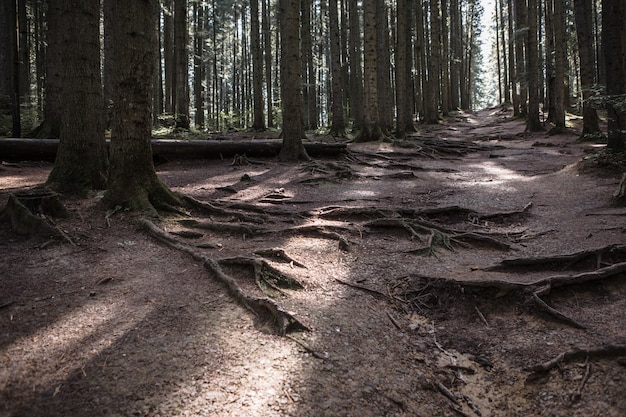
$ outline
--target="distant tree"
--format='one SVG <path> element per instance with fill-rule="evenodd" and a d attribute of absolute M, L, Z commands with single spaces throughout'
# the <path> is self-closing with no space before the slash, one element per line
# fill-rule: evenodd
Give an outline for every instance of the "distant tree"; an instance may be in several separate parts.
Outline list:
<path fill-rule="evenodd" d="M 63 192 L 84 195 L 87 191 L 106 188 L 106 182 L 108 159 L 104 137 L 103 112 L 103 102 L 100 59 L 100 7 L 99 2 L 85 2 L 81 0 L 58 0 L 57 5 L 63 18 L 63 24 L 52 28 L 60 31 L 62 71 L 61 76 L 61 93 L 62 97 L 60 141 L 53 170 L 50 174 L 47 183 L 49 187 Z"/>
<path fill-rule="evenodd" d="M 303 121 L 301 88 L 302 82 L 301 76 L 300 25 L 300 0 L 279 0 L 281 55 L 281 86 L 283 125 L 282 134 L 283 140 L 279 158 L 282 162 L 294 162 L 300 160 L 308 160 L 309 158 L 302 141 L 305 136 Z"/>
<path fill-rule="evenodd" d="M 194 28 L 193 47 L 194 51 L 193 60 L 194 79 L 193 83 L 194 95 L 195 117 L 194 123 L 197 128 L 203 128 L 205 124 L 205 109 L 204 105 L 205 101 L 204 76 L 205 67 L 204 62 L 204 56 L 205 24 L 204 9 L 205 7 L 203 2 L 193 2 L 194 22 Z M 262 118 L 262 108 L 261 106 L 261 120 Z M 160 54 L 156 54 L 159 59 Z M 162 61 L 158 59 L 159 63 Z"/>
<path fill-rule="evenodd" d="M 427 124 L 435 124 L 439 123 L 439 109 L 441 89 L 440 88 L 441 66 L 442 59 L 441 54 L 441 35 L 440 0 L 430 0 L 430 46 L 428 56 L 428 66 L 427 97 L 424 115 L 424 122 Z"/>
<path fill-rule="evenodd" d="M 377 62 L 376 66 L 377 74 L 377 88 L 379 120 L 380 125 L 384 132 L 390 132 L 393 128 L 393 111 L 394 107 L 390 76 L 391 76 L 391 54 L 389 22 L 388 16 L 389 12 L 385 0 L 377 0 L 376 22 Z"/>
<path fill-rule="evenodd" d="M 151 136 L 152 82 L 155 69 L 156 40 L 155 30 L 158 6 L 158 0 L 143 0 L 139 1 L 113 0 L 112 14 L 104 17 L 113 21 L 112 33 L 113 49 L 114 101 L 109 178 L 105 201 L 108 207 L 126 207 L 151 214 L 156 214 L 155 208 L 166 209 L 181 203 L 158 178 L 153 164 L 150 140 Z"/>
<path fill-rule="evenodd" d="M 608 123 L 608 148 L 614 152 L 626 152 L 626 43 L 625 34 L 626 28 L 624 24 L 625 20 L 626 6 L 623 1 L 602 0 L 602 42 L 606 67 L 606 83 Z"/>
<path fill-rule="evenodd" d="M 583 127 L 582 136 L 589 134 L 596 134 L 600 132 L 598 113 L 589 99 L 593 96 L 593 89 L 596 83 L 596 64 L 594 58 L 593 41 L 593 11 L 592 4 L 593 0 L 574 0 L 574 7 L 578 47 L 578 51 L 580 62 L 580 77 L 583 100 Z"/>
<path fill-rule="evenodd" d="M 273 82 L 272 73 L 273 75 L 272 66 L 272 35 L 270 21 L 270 9 L 269 4 L 270 0 L 262 0 L 262 21 L 263 43 L 265 65 L 266 95 L 265 93 L 267 104 L 267 127 L 274 127 L 273 106 Z"/>
<path fill-rule="evenodd" d="M 516 78 L 517 90 L 519 95 L 517 115 L 522 116 L 527 116 L 527 97 L 528 93 L 527 72 L 527 68 L 528 60 L 526 54 L 526 50 L 528 26 L 528 17 L 526 0 L 515 0 L 514 18 L 515 22 L 515 46 Z"/>

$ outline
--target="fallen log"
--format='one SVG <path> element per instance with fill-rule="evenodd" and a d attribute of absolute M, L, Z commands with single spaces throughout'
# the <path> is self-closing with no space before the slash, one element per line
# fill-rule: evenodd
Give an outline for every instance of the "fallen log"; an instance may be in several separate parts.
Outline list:
<path fill-rule="evenodd" d="M 283 141 L 279 139 L 259 140 L 189 140 L 155 139 L 151 141 L 153 157 L 160 159 L 189 159 L 204 158 L 208 159 L 232 157 L 237 154 L 252 157 L 274 157 L 279 154 Z M 54 160 L 59 143 L 59 139 L 39 139 L 1 138 L 0 143 L 0 160 L 11 160 L 15 161 L 32 160 Z M 346 143 L 339 143 L 304 142 L 305 149 L 312 156 L 335 156 L 346 152 Z M 109 139 L 106 146 L 110 144 Z"/>

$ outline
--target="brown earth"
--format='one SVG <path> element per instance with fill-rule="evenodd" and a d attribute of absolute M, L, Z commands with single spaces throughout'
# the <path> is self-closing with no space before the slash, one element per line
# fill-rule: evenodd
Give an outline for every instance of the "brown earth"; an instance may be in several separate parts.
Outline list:
<path fill-rule="evenodd" d="M 63 199 L 70 217 L 53 219 L 67 240 L 18 236 L 5 221 L 0 224 L 0 416 L 626 416 L 626 287 L 624 279 L 626 210 L 609 206 L 621 174 L 600 169 L 593 162 L 596 145 L 577 143 L 575 134 L 552 136 L 523 134 L 524 124 L 499 109 L 473 115 L 460 113 L 433 128 L 421 127 L 410 147 L 379 143 L 349 145 L 350 155 L 295 165 L 263 159 L 172 161 L 157 166 L 160 177 L 173 189 L 224 210 L 191 209 L 188 213 L 152 221 L 178 242 L 178 250 L 151 235 L 130 212 L 106 213 L 97 194 L 85 200 Z M 0 206 L 4 207 L 10 194 L 27 191 L 45 181 L 52 165 L 45 163 L 5 163 L 0 166 Z M 249 299 L 270 297 L 278 308 L 272 321 L 244 307 L 202 262 L 201 256 L 217 261 L 229 279 Z M 299 282 L 282 289 L 270 266 Z M 236 256 L 264 260 L 257 275 Z M 307 330 L 279 325 L 284 320 L 301 323 Z M 516 264 L 498 264 L 507 259 L 536 259 Z M 288 258 L 273 256 L 272 248 L 282 248 Z M 563 354 L 562 360 L 531 369 Z M 547 304 L 562 314 L 546 313 Z"/>

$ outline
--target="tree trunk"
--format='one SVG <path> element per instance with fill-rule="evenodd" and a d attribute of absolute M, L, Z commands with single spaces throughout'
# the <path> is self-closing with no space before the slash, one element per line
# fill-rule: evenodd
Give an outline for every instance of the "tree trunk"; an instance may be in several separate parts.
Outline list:
<path fill-rule="evenodd" d="M 527 43 L 527 57 L 528 103 L 528 109 L 526 129 L 527 132 L 535 132 L 544 130 L 539 117 L 539 70 L 538 47 L 538 37 L 537 33 L 538 27 L 538 7 L 537 0 L 528 0 L 528 20 Z"/>
<path fill-rule="evenodd" d="M 252 59 L 253 95 L 253 118 L 252 129 L 259 131 L 265 130 L 265 124 L 263 96 L 263 72 L 262 47 L 260 39 L 259 4 L 259 0 L 250 0 L 250 12 L 251 16 L 250 27 L 250 39 Z"/>
<path fill-rule="evenodd" d="M 362 142 L 382 140 L 385 136 L 380 125 L 378 103 L 378 82 L 377 59 L 377 0 L 367 0 L 363 1 L 364 19 L 364 116 L 363 127 L 355 139 L 356 142 Z"/>
<path fill-rule="evenodd" d="M 513 112 L 515 117 L 520 117 L 520 97 L 517 90 L 516 73 L 516 63 L 517 57 L 515 53 L 515 38 L 514 15 L 514 9 L 513 5 L 514 0 L 507 0 L 508 20 L 508 41 L 509 63 L 508 61 L 509 69 L 509 80 L 511 87 L 511 93 Z"/>
<path fill-rule="evenodd" d="M 527 65 L 526 44 L 528 25 L 528 21 L 526 0 L 515 0 L 515 43 L 516 65 L 516 78 L 517 89 L 519 96 L 519 110 L 518 112 L 519 116 L 527 116 L 527 100 L 528 92 Z"/>
<path fill-rule="evenodd" d="M 265 65 L 266 94 L 268 119 L 267 124 L 268 127 L 274 127 L 273 108 L 272 62 L 272 40 L 270 26 L 270 10 L 268 4 L 271 0 L 262 0 L 263 4 L 262 11 L 263 41 L 264 45 Z"/>
<path fill-rule="evenodd" d="M 565 7 L 561 0 L 554 0 L 553 8 L 554 14 L 553 25 L 554 23 L 554 43 L 555 47 L 554 52 L 555 60 L 554 71 L 554 88 L 553 90 L 555 107 L 554 118 L 555 127 L 551 130 L 554 134 L 565 130 L 565 74 L 567 45 L 565 29 L 566 22 Z"/>
<path fill-rule="evenodd" d="M 331 95 L 332 105 L 331 124 L 330 131 L 333 136 L 344 136 L 346 127 L 344 118 L 343 105 L 343 92 L 340 37 L 339 30 L 337 0 L 329 0 L 329 7 L 330 44 L 331 64 L 331 75 L 332 91 Z"/>
<path fill-rule="evenodd" d="M 15 41 L 15 25 L 15 1 L 1 1 L 0 4 L 0 35 L 0 116 L 7 116 L 12 114 L 13 108 L 14 93 L 13 70 L 13 64 L 16 60 L 13 56 Z"/>
<path fill-rule="evenodd" d="M 377 0 L 376 25 L 377 35 L 376 33 L 377 47 L 377 91 L 378 101 L 379 121 L 381 128 L 384 132 L 390 131 L 393 127 L 393 100 L 391 92 L 391 82 L 390 78 L 391 72 L 391 63 L 388 17 L 388 9 L 384 0 Z"/>
<path fill-rule="evenodd" d="M 447 0 L 443 0 L 441 3 L 441 18 L 439 28 L 441 39 L 441 58 L 442 56 L 441 65 L 441 92 L 440 94 L 441 110 L 443 116 L 448 116 L 450 108 L 449 97 L 449 59 L 450 53 L 449 48 L 448 25 L 448 11 Z"/>
<path fill-rule="evenodd" d="M 424 122 L 427 124 L 439 124 L 439 109 L 441 89 L 440 88 L 441 66 L 441 34 L 440 5 L 439 0 L 430 0 L 430 39 L 428 75 L 428 92 L 427 105 L 425 109 L 425 118 Z"/>
<path fill-rule="evenodd" d="M 349 103 L 350 115 L 353 120 L 353 130 L 357 130 L 361 128 L 364 122 L 363 107 L 364 94 L 363 87 L 363 78 L 361 53 L 362 49 L 360 23 L 359 14 L 357 6 L 357 0 L 348 0 L 349 11 L 349 44 L 350 52 L 349 56 L 350 82 Z"/>
<path fill-rule="evenodd" d="M 592 135 L 600 133 L 598 113 L 590 100 L 594 95 L 593 90 L 596 80 L 596 64 L 594 59 L 593 38 L 592 2 L 596 0 L 574 0 L 574 7 L 579 58 L 580 60 L 580 79 L 583 98 L 583 125 L 582 138 L 586 135 Z"/>
<path fill-rule="evenodd" d="M 411 33 L 408 24 L 408 15 L 404 12 L 407 7 L 407 0 L 398 0 L 397 5 L 398 11 L 397 15 L 396 28 L 397 33 L 396 38 L 396 53 L 395 58 L 396 64 L 395 68 L 396 72 L 396 104 L 397 108 L 396 129 L 396 136 L 400 138 L 404 137 L 407 131 L 413 130 L 409 97 L 412 91 L 408 88 L 410 69 L 410 62 L 409 57 Z"/>
<path fill-rule="evenodd" d="M 308 160 L 309 157 L 302 143 L 305 133 L 303 123 L 301 86 L 301 71 L 300 64 L 301 60 L 300 41 L 300 0 L 279 0 L 281 55 L 281 82 L 283 125 L 282 135 L 283 143 L 279 156 L 279 160 L 285 162 L 294 162 L 300 160 Z"/>
<path fill-rule="evenodd" d="M 205 31 L 204 4 L 201 2 L 194 2 L 193 4 L 195 19 L 194 48 L 194 84 L 195 122 L 196 128 L 202 129 L 205 124 L 205 109 L 204 105 L 205 99 L 205 89 L 203 85 L 204 77 L 204 49 Z M 258 35 L 258 26 L 257 33 Z"/>
<path fill-rule="evenodd" d="M 100 35 L 99 31 L 100 13 L 100 6 L 98 2 L 85 2 L 81 0 L 64 0 L 59 3 L 64 22 L 61 28 L 61 57 L 63 64 L 61 79 L 63 103 L 61 114 L 61 137 L 54 168 L 50 174 L 47 183 L 49 187 L 58 191 L 80 195 L 85 195 L 87 191 L 105 188 L 108 163 L 104 137 L 103 114 L 103 103 L 100 60 Z"/>
<path fill-rule="evenodd" d="M 116 96 L 114 100 L 113 123 L 111 146 L 111 162 L 105 203 L 112 208 L 120 206 L 155 214 L 155 208 L 166 208 L 181 203 L 158 178 L 154 168 L 150 143 L 151 129 L 152 81 L 155 69 L 156 40 L 154 28 L 156 24 L 158 5 L 157 0 L 130 1 L 124 0 L 114 0 L 113 14 L 109 17 L 113 20 L 114 76 Z"/>
<path fill-rule="evenodd" d="M 164 109 L 166 113 L 174 114 L 176 105 L 176 67 L 174 49 L 174 35 L 173 0 L 162 0 L 164 9 L 163 22 L 163 41 L 165 85 Z"/>
<path fill-rule="evenodd" d="M 176 83 L 176 103 L 175 116 L 177 127 L 188 129 L 190 128 L 189 108 L 189 86 L 188 63 L 188 45 L 187 14 L 187 0 L 174 0 L 174 49 L 175 61 Z"/>
<path fill-rule="evenodd" d="M 624 152 L 626 148 L 626 93 L 625 66 L 626 42 L 624 38 L 625 27 L 624 23 L 626 6 L 622 1 L 602 0 L 602 7 L 602 44 L 605 57 L 606 73 L 606 85 L 608 100 L 607 105 L 608 127 L 608 149 L 614 152 Z"/>
<path fill-rule="evenodd" d="M 503 0 L 497 0 L 499 3 L 499 12 L 500 30 L 499 32 L 501 41 L 502 48 L 501 52 L 502 56 L 503 76 L 503 83 L 504 103 L 511 103 L 510 87 L 509 78 L 508 68 L 507 53 L 507 48 L 505 38 L 505 29 L 504 14 L 503 10 L 504 6 Z"/>
<path fill-rule="evenodd" d="M 460 105 L 460 87 L 459 89 L 461 74 L 460 68 L 460 63 L 462 55 L 462 47 L 461 42 L 462 34 L 460 9 L 459 0 L 450 0 L 450 38 L 451 42 L 450 61 L 450 108 L 454 109 L 458 109 Z"/>

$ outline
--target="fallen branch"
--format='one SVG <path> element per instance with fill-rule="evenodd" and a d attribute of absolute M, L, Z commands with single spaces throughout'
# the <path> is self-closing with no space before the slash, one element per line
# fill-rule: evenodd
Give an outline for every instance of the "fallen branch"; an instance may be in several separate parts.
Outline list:
<path fill-rule="evenodd" d="M 365 291 L 393 302 L 394 300 L 393 298 L 386 294 L 382 292 L 359 284 L 347 282 L 342 280 L 338 278 L 335 278 L 335 281 L 339 282 L 339 283 L 347 286 Z"/>

